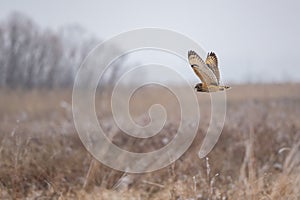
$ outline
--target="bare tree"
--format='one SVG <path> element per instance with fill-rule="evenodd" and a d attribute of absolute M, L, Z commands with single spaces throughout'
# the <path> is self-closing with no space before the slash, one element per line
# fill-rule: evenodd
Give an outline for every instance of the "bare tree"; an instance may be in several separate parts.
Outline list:
<path fill-rule="evenodd" d="M 99 43 L 98 39 L 87 33 L 84 29 L 79 26 L 67 26 L 62 28 L 57 32 L 48 29 L 44 30 L 40 29 L 33 21 L 23 14 L 17 13 L 13 13 L 5 21 L 0 23 L 0 85 L 13 88 L 18 87 L 26 88 L 41 87 L 53 88 L 58 87 L 67 87 L 72 86 L 77 70 L 89 51 Z M 109 85 L 116 80 L 118 74 L 125 59 L 123 58 L 114 64 L 113 69 L 109 71 L 105 84 Z M 105 56 L 117 50 L 117 47 L 108 47 L 103 56 Z"/>

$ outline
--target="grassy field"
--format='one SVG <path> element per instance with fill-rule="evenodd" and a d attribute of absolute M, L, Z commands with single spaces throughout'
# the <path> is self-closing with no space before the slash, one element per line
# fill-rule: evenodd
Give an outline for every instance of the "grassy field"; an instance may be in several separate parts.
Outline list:
<path fill-rule="evenodd" d="M 193 143 L 186 153 L 172 165 L 155 172 L 142 174 L 128 174 L 111 169 L 96 161 L 86 150 L 79 139 L 73 123 L 71 105 L 71 91 L 53 91 L 33 90 L 29 91 L 0 89 L 0 199 L 154 199 L 267 199 L 300 199 L 300 94 L 299 90 L 300 84 L 279 84 L 277 85 L 264 85 L 234 86 L 227 94 L 227 115 L 225 125 L 221 136 L 216 146 L 206 159 L 199 159 L 197 155 L 208 126 L 210 113 L 209 104 L 209 95 L 197 93 L 201 111 L 201 116 L 205 116 L 201 122 L 197 135 Z M 162 88 L 150 87 L 135 93 L 130 104 L 131 112 L 136 123 L 147 123 L 148 119 L 144 112 L 154 103 L 159 103 L 165 106 L 168 114 L 168 119 L 164 128 L 158 135 L 148 140 L 129 138 L 116 128 L 111 118 L 111 112 L 107 109 L 110 101 L 104 101 L 101 96 L 96 97 L 97 112 L 100 122 L 108 133 L 112 135 L 112 142 L 125 149 L 137 152 L 146 152 L 163 147 L 165 138 L 169 140 L 175 135 L 180 119 L 180 112 L 177 101 L 173 94 Z"/>

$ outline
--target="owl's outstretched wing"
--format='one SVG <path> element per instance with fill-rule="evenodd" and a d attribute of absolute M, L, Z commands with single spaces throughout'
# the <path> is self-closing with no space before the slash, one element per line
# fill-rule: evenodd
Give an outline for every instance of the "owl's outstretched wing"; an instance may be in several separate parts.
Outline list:
<path fill-rule="evenodd" d="M 208 67 L 212 70 L 216 77 L 218 81 L 219 84 L 220 80 L 220 74 L 218 66 L 218 60 L 216 54 L 213 52 L 209 53 L 208 54 L 205 62 Z"/>
<path fill-rule="evenodd" d="M 208 67 L 197 53 L 193 51 L 189 51 L 188 54 L 188 58 L 189 62 L 195 73 L 200 79 L 202 82 L 204 86 L 204 87 L 210 85 L 218 85 L 218 81 L 217 78 L 212 70 Z"/>

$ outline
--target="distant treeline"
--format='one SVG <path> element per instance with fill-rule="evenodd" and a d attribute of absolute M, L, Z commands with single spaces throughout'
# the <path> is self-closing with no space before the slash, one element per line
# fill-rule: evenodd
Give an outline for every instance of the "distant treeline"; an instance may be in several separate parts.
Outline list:
<path fill-rule="evenodd" d="M 100 40 L 90 35 L 82 28 L 78 26 L 67 26 L 55 31 L 48 29 L 43 29 L 36 24 L 29 18 L 25 15 L 20 13 L 13 13 L 4 20 L 0 22 L 0 86 L 14 88 L 28 88 L 43 87 L 48 88 L 67 87 L 72 86 L 77 70 L 84 58 L 90 50 L 98 44 Z"/>

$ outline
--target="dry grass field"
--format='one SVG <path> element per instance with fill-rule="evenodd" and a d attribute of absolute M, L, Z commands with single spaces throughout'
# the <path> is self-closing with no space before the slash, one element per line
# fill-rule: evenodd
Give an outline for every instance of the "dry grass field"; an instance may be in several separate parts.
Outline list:
<path fill-rule="evenodd" d="M 0 89 L 0 199 L 150 199 L 154 200 L 161 199 L 261 199 L 300 199 L 300 84 L 279 84 L 277 85 L 251 85 L 247 86 L 239 85 L 233 87 L 227 94 L 227 114 L 224 128 L 221 136 L 217 144 L 206 159 L 199 159 L 197 155 L 208 125 L 210 112 L 209 105 L 209 95 L 197 93 L 201 109 L 201 116 L 205 116 L 201 122 L 197 135 L 193 143 L 186 153 L 174 163 L 167 167 L 151 173 L 139 174 L 128 174 L 114 170 L 94 160 L 92 156 L 86 151 L 78 136 L 73 123 L 71 105 L 71 91 L 55 91 L 33 90 L 32 91 Z M 178 104 L 173 94 L 161 88 L 151 87 L 136 93 L 129 104 L 133 117 L 138 123 L 147 123 L 147 115 L 144 114 L 152 103 L 159 103 L 165 106 L 168 114 L 168 119 L 164 128 L 158 135 L 148 140 L 130 138 L 126 136 L 113 125 L 111 114 L 100 97 L 96 97 L 97 110 L 100 122 L 107 132 L 113 132 L 113 142 L 122 148 L 137 152 L 147 152 L 164 146 L 164 141 L 172 138 L 176 132 L 180 118 Z"/>

